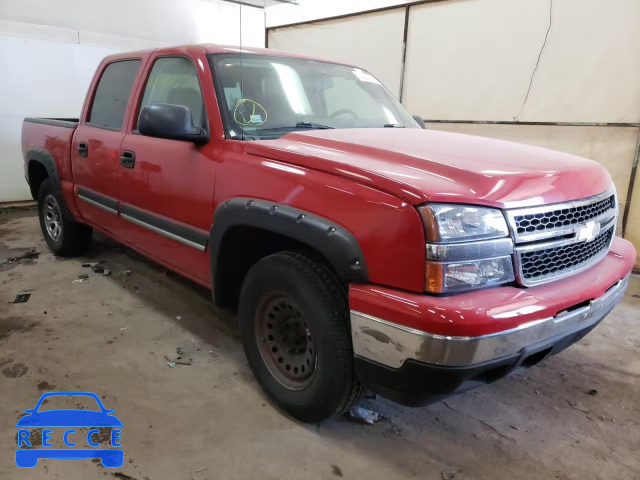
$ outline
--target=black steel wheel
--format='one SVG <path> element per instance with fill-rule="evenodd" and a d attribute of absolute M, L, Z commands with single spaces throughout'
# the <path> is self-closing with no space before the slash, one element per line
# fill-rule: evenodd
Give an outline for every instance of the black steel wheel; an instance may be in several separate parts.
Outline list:
<path fill-rule="evenodd" d="M 314 351 L 313 340 L 304 316 L 300 308 L 292 297 L 284 292 L 275 292 L 265 296 L 260 303 L 256 312 L 256 342 L 263 361 L 272 375 L 286 388 L 293 390 L 301 390 L 305 388 L 311 383 L 316 367 L 316 355 Z"/>
<path fill-rule="evenodd" d="M 243 344 L 249 364 L 260 385 L 275 404 L 294 417 L 305 422 L 317 422 L 345 412 L 361 397 L 362 389 L 355 372 L 349 320 L 349 312 L 346 288 L 331 269 L 320 260 L 301 252 L 287 251 L 268 256 L 256 263 L 248 272 L 241 289 L 239 315 Z"/>

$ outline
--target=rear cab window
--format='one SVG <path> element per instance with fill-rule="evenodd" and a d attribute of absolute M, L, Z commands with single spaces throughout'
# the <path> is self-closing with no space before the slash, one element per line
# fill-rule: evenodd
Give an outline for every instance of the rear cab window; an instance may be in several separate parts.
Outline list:
<path fill-rule="evenodd" d="M 141 60 L 136 59 L 113 62 L 106 66 L 101 76 L 97 86 L 87 123 L 95 127 L 113 130 L 122 130 L 124 117 L 132 88 L 141 64 Z"/>

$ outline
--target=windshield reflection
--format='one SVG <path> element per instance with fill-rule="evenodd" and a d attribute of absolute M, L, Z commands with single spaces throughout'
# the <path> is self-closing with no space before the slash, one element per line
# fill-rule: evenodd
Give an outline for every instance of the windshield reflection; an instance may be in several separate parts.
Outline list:
<path fill-rule="evenodd" d="M 291 131 L 322 128 L 420 128 L 413 118 L 379 81 L 369 73 L 359 68 L 313 60 L 261 55 L 213 54 L 210 58 L 221 110 L 228 138 L 249 140 L 277 138 Z"/>

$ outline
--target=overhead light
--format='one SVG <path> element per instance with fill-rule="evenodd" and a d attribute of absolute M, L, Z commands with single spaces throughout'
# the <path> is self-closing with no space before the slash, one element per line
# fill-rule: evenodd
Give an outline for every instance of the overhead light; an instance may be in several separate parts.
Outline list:
<path fill-rule="evenodd" d="M 298 0 L 225 0 L 234 3 L 238 4 L 251 6 L 263 8 L 276 5 L 285 4 L 289 4 L 298 5 Z"/>

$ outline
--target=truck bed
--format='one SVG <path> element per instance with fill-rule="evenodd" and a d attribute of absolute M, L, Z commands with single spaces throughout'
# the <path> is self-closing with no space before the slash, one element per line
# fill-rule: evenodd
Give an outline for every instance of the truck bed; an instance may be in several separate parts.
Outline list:
<path fill-rule="evenodd" d="M 73 128 L 77 126 L 79 122 L 79 118 L 61 118 L 39 117 L 25 117 L 24 122 L 34 123 L 61 127 L 68 128 Z"/>
<path fill-rule="evenodd" d="M 33 160 L 37 160 L 46 167 L 49 176 L 53 177 L 56 188 L 60 190 L 63 197 L 68 204 L 69 208 L 73 207 L 72 193 L 73 181 L 70 156 L 74 133 L 79 122 L 79 118 L 25 118 L 22 128 L 22 143 L 25 165 L 25 176 L 29 178 L 29 168 Z M 31 189 L 33 198 L 37 198 L 37 186 Z"/>

